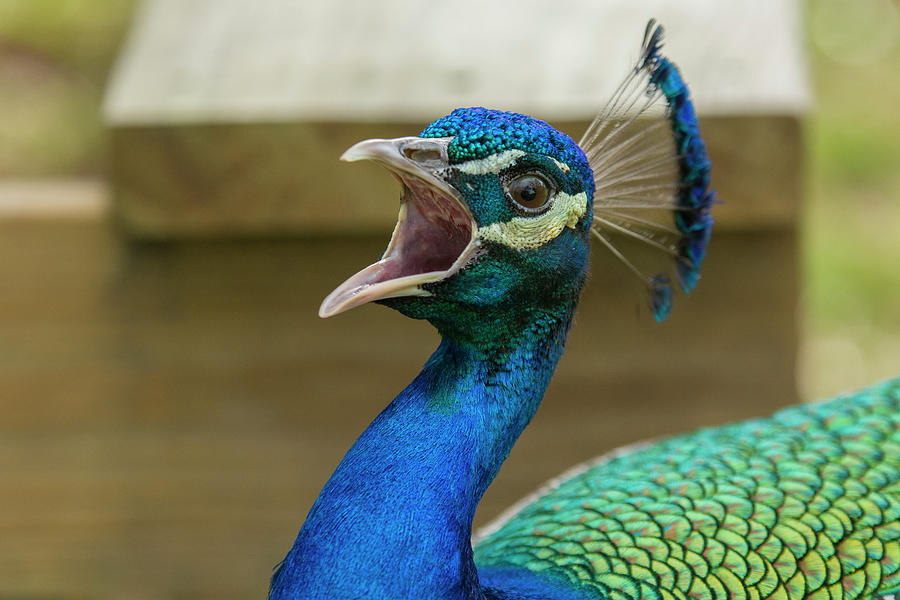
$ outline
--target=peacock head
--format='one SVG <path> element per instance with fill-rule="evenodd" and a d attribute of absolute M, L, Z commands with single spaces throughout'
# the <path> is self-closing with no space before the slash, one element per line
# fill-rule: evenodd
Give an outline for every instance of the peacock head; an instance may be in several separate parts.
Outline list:
<path fill-rule="evenodd" d="M 410 316 L 429 319 L 444 335 L 480 334 L 480 343 L 507 332 L 548 316 L 570 316 L 586 276 L 590 233 L 643 283 L 654 319 L 661 321 L 671 312 L 674 282 L 683 293 L 690 293 L 698 282 L 713 223 L 710 213 L 716 194 L 710 187 L 710 163 L 690 94 L 676 66 L 661 54 L 663 31 L 652 19 L 648 24 L 638 61 L 578 143 L 542 121 L 518 114 L 480 108 L 459 109 L 427 126 L 418 137 L 364 141 L 350 148 L 341 158 L 348 161 L 367 159 L 379 162 L 394 174 L 404 188 L 399 220 L 383 258 L 344 282 L 324 300 L 319 314 L 325 318 L 372 300 L 388 305 Z M 618 240 L 642 242 L 655 256 L 630 255 Z"/>
<path fill-rule="evenodd" d="M 387 168 L 401 182 L 403 194 L 398 222 L 384 256 L 340 285 L 323 302 L 319 316 L 330 316 L 371 301 L 386 304 L 411 317 L 429 319 L 443 334 L 470 336 L 480 330 L 497 332 L 499 323 L 523 322 L 521 316 L 571 312 L 587 273 L 594 181 L 585 153 L 573 140 L 546 123 L 524 115 L 481 108 L 458 109 L 428 125 L 418 137 L 367 140 L 350 147 L 341 158 L 346 161 L 373 160 Z"/>

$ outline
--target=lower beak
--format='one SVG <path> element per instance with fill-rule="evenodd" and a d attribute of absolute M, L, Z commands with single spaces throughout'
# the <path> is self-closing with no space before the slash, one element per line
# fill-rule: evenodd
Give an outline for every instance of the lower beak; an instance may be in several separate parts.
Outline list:
<path fill-rule="evenodd" d="M 477 249 L 475 221 L 458 191 L 447 183 L 442 175 L 448 169 L 447 146 L 452 138 L 428 138 L 406 137 L 394 139 L 373 139 L 360 142 L 348 149 L 340 159 L 345 161 L 372 160 L 385 166 L 403 185 L 403 193 L 398 221 L 386 250 L 381 259 L 350 277 L 327 296 L 319 309 L 319 317 L 329 317 L 368 302 L 395 297 L 432 295 L 422 286 L 448 278 L 469 262 Z"/>

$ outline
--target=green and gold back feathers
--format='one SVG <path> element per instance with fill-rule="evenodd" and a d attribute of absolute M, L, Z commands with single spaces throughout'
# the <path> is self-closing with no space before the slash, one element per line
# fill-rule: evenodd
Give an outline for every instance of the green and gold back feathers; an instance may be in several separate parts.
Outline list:
<path fill-rule="evenodd" d="M 632 450 L 587 466 L 554 483 L 541 495 L 521 504 L 488 530 L 476 547 L 476 561 L 480 569 L 513 566 L 563 577 L 593 589 L 611 600 L 659 599 L 736 600 L 776 599 L 845 600 L 883 596 L 900 588 L 900 378 L 824 403 L 789 408 L 767 418 L 696 432 Z"/>

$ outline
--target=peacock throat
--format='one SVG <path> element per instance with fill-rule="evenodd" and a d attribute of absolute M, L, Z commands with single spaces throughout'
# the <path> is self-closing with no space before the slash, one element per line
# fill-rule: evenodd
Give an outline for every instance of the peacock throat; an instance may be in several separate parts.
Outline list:
<path fill-rule="evenodd" d="M 348 452 L 314 504 L 293 547 L 274 576 L 270 598 L 441 598 L 467 600 L 483 597 L 471 547 L 472 521 L 478 503 L 517 439 L 535 413 L 561 353 L 572 316 L 570 306 L 553 317 L 543 316 L 524 323 L 517 339 L 497 343 L 490 351 L 446 336 L 414 381 L 379 415 Z"/>

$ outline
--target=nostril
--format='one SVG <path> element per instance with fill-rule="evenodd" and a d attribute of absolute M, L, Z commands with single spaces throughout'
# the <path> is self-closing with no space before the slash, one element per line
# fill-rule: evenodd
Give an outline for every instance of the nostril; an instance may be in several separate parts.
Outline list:
<path fill-rule="evenodd" d="M 425 164 L 439 162 L 443 159 L 440 150 L 432 148 L 418 148 L 412 147 L 404 150 L 404 153 L 408 159 L 421 164 Z"/>
<path fill-rule="evenodd" d="M 396 147 L 405 158 L 420 168 L 434 171 L 439 170 L 448 166 L 448 146 L 452 138 L 425 138 L 411 137 L 409 138 L 400 138 Z"/>

